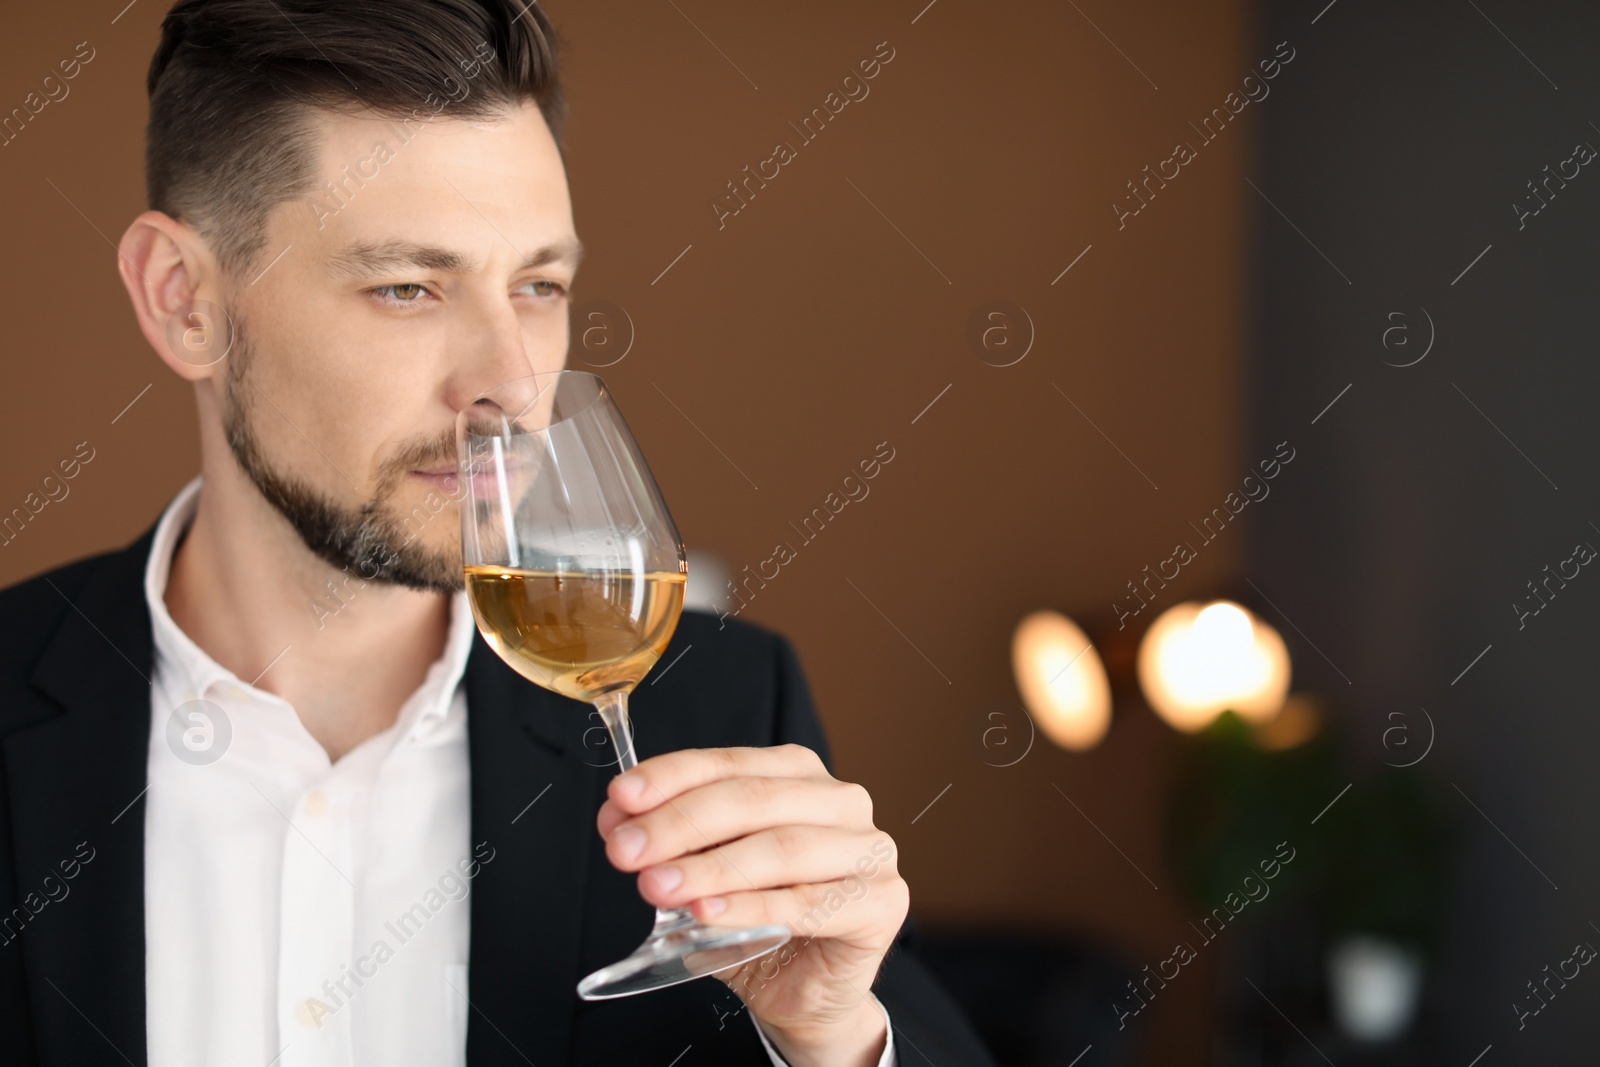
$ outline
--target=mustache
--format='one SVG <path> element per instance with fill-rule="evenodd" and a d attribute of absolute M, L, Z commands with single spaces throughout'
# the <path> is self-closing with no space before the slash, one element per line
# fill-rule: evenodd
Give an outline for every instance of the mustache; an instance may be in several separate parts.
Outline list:
<path fill-rule="evenodd" d="M 403 442 L 379 467 L 377 478 L 381 495 L 396 487 L 411 471 L 444 467 L 455 468 L 457 464 L 455 431 L 452 427 L 437 432 L 420 434 Z"/>

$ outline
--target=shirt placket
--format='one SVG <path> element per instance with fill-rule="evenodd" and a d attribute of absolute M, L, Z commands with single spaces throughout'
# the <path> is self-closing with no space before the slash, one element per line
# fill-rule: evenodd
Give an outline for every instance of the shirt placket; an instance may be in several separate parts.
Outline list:
<path fill-rule="evenodd" d="M 287 810 L 281 884 L 278 1006 L 282 1067 L 349 1067 L 353 1063 L 352 1016 L 354 1002 L 360 999 L 363 979 L 351 969 L 355 901 L 350 793 L 332 775 L 297 794 Z"/>

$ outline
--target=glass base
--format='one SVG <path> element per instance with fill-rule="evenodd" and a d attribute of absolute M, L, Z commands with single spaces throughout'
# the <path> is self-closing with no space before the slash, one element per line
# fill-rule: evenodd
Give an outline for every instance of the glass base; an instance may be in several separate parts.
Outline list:
<path fill-rule="evenodd" d="M 627 958 L 597 970 L 578 983 L 577 991 L 583 1000 L 613 999 L 670 986 L 726 970 L 775 950 L 791 940 L 791 929 L 781 924 L 742 928 L 707 927 L 681 911 L 678 916 L 665 915 L 638 949 Z"/>

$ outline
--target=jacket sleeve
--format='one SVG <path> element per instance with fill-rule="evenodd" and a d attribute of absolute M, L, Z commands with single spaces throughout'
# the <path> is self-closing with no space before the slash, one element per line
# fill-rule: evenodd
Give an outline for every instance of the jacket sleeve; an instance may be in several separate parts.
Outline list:
<path fill-rule="evenodd" d="M 995 1067 L 995 1063 L 960 1009 L 915 956 L 917 933 L 913 920 L 908 918 L 888 951 L 871 990 L 888 1011 L 898 1067 Z M 789 640 L 775 634 L 776 707 L 774 744 L 799 743 L 815 750 L 832 773 L 832 756 L 797 655 Z"/>

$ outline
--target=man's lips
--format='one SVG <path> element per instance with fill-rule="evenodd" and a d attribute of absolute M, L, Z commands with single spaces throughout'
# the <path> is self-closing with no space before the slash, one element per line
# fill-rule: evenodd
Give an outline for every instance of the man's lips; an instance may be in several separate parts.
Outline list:
<path fill-rule="evenodd" d="M 469 469 L 468 473 L 473 476 L 491 474 L 502 469 L 509 473 L 518 471 L 527 466 L 525 461 L 508 457 L 498 462 L 482 462 Z M 454 464 L 424 469 L 415 469 L 410 473 L 431 477 L 455 476 L 461 473 L 460 468 Z"/>
<path fill-rule="evenodd" d="M 430 483 L 451 495 L 456 495 L 469 486 L 474 496 L 483 499 L 496 495 L 500 481 L 498 474 L 499 469 L 503 469 L 508 477 L 515 477 L 526 464 L 508 460 L 500 467 L 484 464 L 468 472 L 468 477 L 464 479 L 459 468 L 453 465 L 410 471 L 411 475 Z"/>

